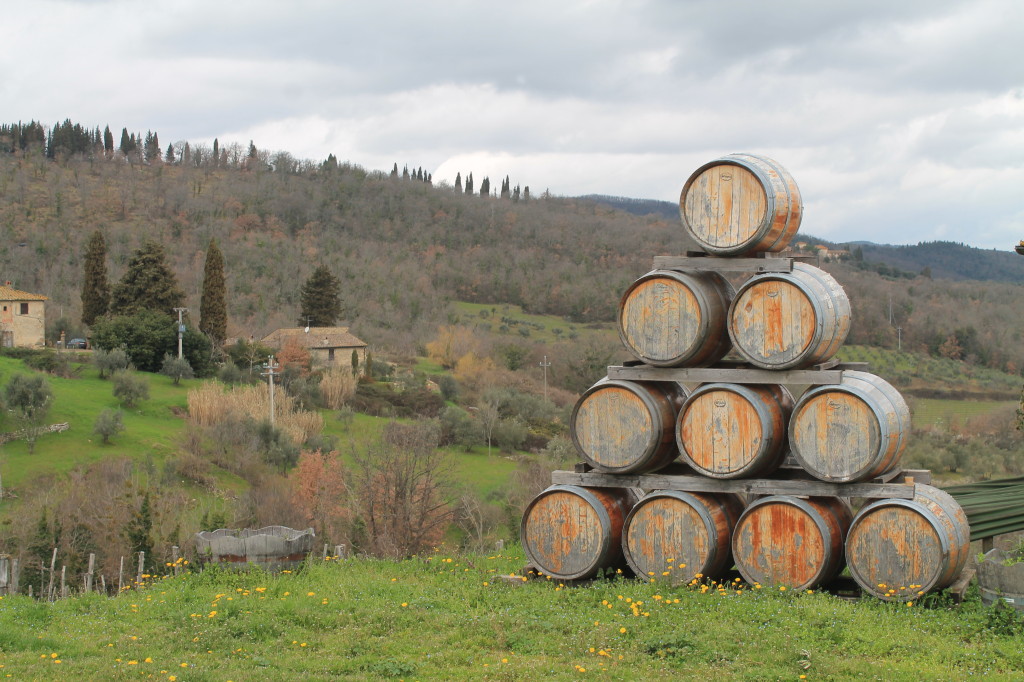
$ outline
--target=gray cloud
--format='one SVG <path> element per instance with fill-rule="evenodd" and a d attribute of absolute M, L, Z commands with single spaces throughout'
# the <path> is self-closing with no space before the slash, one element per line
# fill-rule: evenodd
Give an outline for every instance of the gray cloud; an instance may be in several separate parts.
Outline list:
<path fill-rule="evenodd" d="M 688 174 L 706 161 L 736 150 L 767 154 L 787 166 L 801 186 L 807 206 L 806 232 L 827 238 L 905 243 L 940 238 L 1007 249 L 1024 235 L 1024 218 L 1017 198 L 1024 174 L 1024 68 L 1017 34 L 1024 23 L 1024 5 L 1013 0 L 865 0 L 855 3 L 735 0 L 588 0 L 502 4 L 450 0 L 442 3 L 233 0 L 213 3 L 183 0 L 131 4 L 116 0 L 74 1 L 42 0 L 8 15 L 0 57 L 0 97 L 9 120 L 73 121 L 160 132 L 162 141 L 239 142 L 319 160 L 330 154 L 372 168 L 389 168 L 393 162 L 425 167 L 439 181 L 472 171 L 564 195 L 598 193 L 675 200 Z M 44 26 L 47 40 L 34 38 Z"/>

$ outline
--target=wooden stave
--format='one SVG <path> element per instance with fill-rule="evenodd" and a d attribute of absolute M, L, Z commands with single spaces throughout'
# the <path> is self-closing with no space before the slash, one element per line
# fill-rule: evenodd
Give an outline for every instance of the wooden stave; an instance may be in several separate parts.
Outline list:
<path fill-rule="evenodd" d="M 733 533 L 733 557 L 737 569 L 747 583 L 777 585 L 799 590 L 813 589 L 835 577 L 843 567 L 846 534 L 852 518 L 852 512 L 847 502 L 835 497 L 797 497 L 789 495 L 772 495 L 763 497 L 749 503 L 737 523 Z M 813 524 L 821 539 L 823 554 L 820 563 L 811 575 L 802 582 L 792 584 L 774 581 L 770 575 L 761 575 L 755 570 L 745 543 L 747 536 L 747 525 L 753 522 L 749 520 L 764 507 L 774 504 L 784 504 L 799 510 Z M 792 549 L 781 553 L 785 558 L 794 560 L 800 557 L 800 551 Z M 795 531 L 791 529 L 781 540 L 788 540 Z M 776 537 L 772 536 L 772 547 L 776 546 Z M 801 546 L 805 547 L 810 543 L 802 542 Z M 752 542 L 750 549 L 757 551 Z"/>
<path fill-rule="evenodd" d="M 730 305 L 728 331 L 734 349 L 755 367 L 771 370 L 800 369 L 829 360 L 836 354 L 848 335 L 851 324 L 851 308 L 849 300 L 841 286 L 832 276 L 820 269 L 804 263 L 794 262 L 792 273 L 764 273 L 751 277 L 738 289 Z M 814 312 L 814 330 L 808 343 L 791 358 L 779 361 L 770 361 L 748 349 L 740 332 L 736 327 L 736 318 L 744 304 L 745 298 L 752 289 L 770 281 L 782 282 L 800 291 Z M 764 340 L 764 332 L 755 335 L 752 341 L 756 343 Z"/>
<path fill-rule="evenodd" d="M 812 387 L 803 394 L 793 410 L 788 431 L 790 448 L 802 468 L 817 479 L 834 483 L 849 483 L 866 481 L 898 467 L 907 445 L 912 426 L 909 407 L 900 392 L 882 378 L 869 373 L 845 369 L 841 384 Z M 833 392 L 850 394 L 860 399 L 872 412 L 878 425 L 879 441 L 877 451 L 863 466 L 848 472 L 835 474 L 824 471 L 815 462 L 809 449 L 804 447 L 805 440 L 799 432 L 804 412 L 813 401 Z M 840 454 L 849 453 L 853 448 L 841 448 Z"/>
<path fill-rule="evenodd" d="M 667 490 L 657 490 L 649 493 L 635 504 L 627 517 L 623 529 L 622 539 L 624 559 L 638 577 L 653 577 L 659 581 L 666 577 L 662 575 L 667 564 L 664 555 L 671 554 L 676 566 L 669 571 L 668 582 L 674 586 L 688 583 L 694 579 L 721 577 L 732 565 L 732 532 L 743 510 L 744 504 L 741 495 L 726 493 L 702 493 Z M 660 565 L 655 556 L 647 556 L 641 545 L 644 540 L 664 546 L 664 538 L 653 538 L 651 531 L 643 535 L 643 539 L 635 542 L 634 528 L 645 521 L 644 516 L 651 506 L 664 500 L 675 501 L 692 509 L 700 521 L 707 538 L 707 552 L 703 559 L 678 559 L 694 555 L 686 547 L 674 547 L 662 552 Z M 657 554 L 657 549 L 650 549 L 650 554 Z M 663 568 L 653 571 L 659 565 Z"/>
<path fill-rule="evenodd" d="M 736 256 L 764 252 L 776 252 L 785 249 L 798 231 L 802 218 L 803 206 L 799 189 L 792 177 L 780 164 L 765 156 L 739 153 L 725 156 L 705 164 L 692 173 L 681 191 L 679 203 L 681 220 L 686 233 L 708 253 L 720 256 Z M 688 217 L 689 209 L 690 190 L 706 171 L 724 165 L 732 165 L 743 169 L 757 179 L 765 200 L 765 212 L 760 224 L 749 237 L 733 244 L 714 243 L 701 235 Z"/>
<path fill-rule="evenodd" d="M 780 467 L 787 455 L 787 426 L 794 403 L 791 393 L 784 386 L 771 384 L 751 385 L 717 382 L 699 386 L 689 396 L 683 404 L 676 419 L 676 444 L 680 459 L 700 474 L 713 478 L 724 479 L 750 478 L 769 475 Z M 694 438 L 687 436 L 686 424 L 690 410 L 696 403 L 704 401 L 708 395 L 715 391 L 733 393 L 745 399 L 759 417 L 762 433 L 770 431 L 770 439 L 761 438 L 761 445 L 748 462 L 733 470 L 723 471 L 703 466 L 691 452 Z"/>
<path fill-rule="evenodd" d="M 520 539 L 528 561 L 542 573 L 563 580 L 587 579 L 593 577 L 602 569 L 627 568 L 622 552 L 622 530 L 625 519 L 639 497 L 636 490 L 628 488 L 590 488 L 572 485 L 552 485 L 537 495 L 527 506 L 520 524 Z M 598 530 L 598 546 L 588 557 L 581 557 L 582 566 L 557 565 L 559 551 L 541 551 L 544 544 L 536 531 L 543 529 L 549 533 L 552 547 L 557 539 L 564 558 L 588 543 L 581 542 L 581 533 L 573 533 L 568 521 L 572 514 L 563 515 L 564 522 L 558 527 L 536 516 L 535 511 L 553 496 L 563 494 L 573 496 L 589 507 L 600 526 Z M 590 514 L 584 514 L 588 520 L 592 518 Z"/>
<path fill-rule="evenodd" d="M 915 600 L 922 594 L 947 587 L 953 583 L 963 570 L 970 556 L 970 526 L 965 513 L 953 497 L 944 491 L 929 485 L 915 484 L 915 497 L 911 499 L 879 499 L 863 507 L 852 521 L 846 542 L 847 560 L 851 575 L 864 592 L 887 601 L 902 601 Z M 913 521 L 925 521 L 938 540 L 938 553 L 941 560 L 928 578 L 901 580 L 892 577 L 886 578 L 877 571 L 870 572 L 872 566 L 880 566 L 881 558 L 869 559 L 863 549 L 862 538 L 873 529 L 866 527 L 870 520 L 894 509 L 907 510 L 917 515 L 917 519 L 900 518 L 896 526 L 909 532 Z M 881 546 L 885 549 L 896 547 L 898 542 L 889 537 Z M 922 539 L 919 533 L 914 538 Z"/>
<path fill-rule="evenodd" d="M 686 387 L 676 382 L 611 380 L 606 377 L 589 388 L 577 401 L 571 414 L 569 427 L 570 437 L 579 455 L 596 470 L 608 473 L 649 473 L 668 465 L 678 457 L 675 441 L 675 421 L 678 411 L 687 395 Z M 598 446 L 609 447 L 610 439 L 602 437 L 602 430 L 599 424 L 596 437 L 581 439 L 579 424 L 581 411 L 595 393 L 610 389 L 619 389 L 636 396 L 646 408 L 652 423 L 645 445 L 639 455 L 634 455 L 623 464 L 619 465 L 598 459 L 583 440 L 598 442 Z"/>
<path fill-rule="evenodd" d="M 728 311 L 735 291 L 731 283 L 717 272 L 684 272 L 660 269 L 649 272 L 633 282 L 620 299 L 617 311 L 617 328 L 620 340 L 629 353 L 645 364 L 658 367 L 689 367 L 708 366 L 722 359 L 732 347 L 731 340 L 727 331 Z M 671 357 L 658 357 L 649 352 L 634 340 L 636 335 L 628 332 L 624 320 L 632 296 L 638 289 L 656 279 L 670 279 L 683 286 L 696 300 L 698 308 L 702 313 L 695 341 Z"/>

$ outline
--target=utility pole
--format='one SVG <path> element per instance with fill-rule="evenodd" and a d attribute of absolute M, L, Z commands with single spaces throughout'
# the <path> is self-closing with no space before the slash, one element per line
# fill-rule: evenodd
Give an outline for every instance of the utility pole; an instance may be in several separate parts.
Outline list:
<path fill-rule="evenodd" d="M 264 372 L 261 373 L 262 376 L 267 376 L 269 387 L 270 415 L 270 423 L 272 429 L 275 423 L 274 377 L 280 374 L 277 370 L 280 365 L 274 359 L 273 355 L 268 356 L 268 362 L 263 364 Z"/>
<path fill-rule="evenodd" d="M 189 310 L 186 308 L 180 307 L 173 310 L 178 313 L 178 331 L 177 335 L 178 343 L 178 357 L 179 361 L 183 357 L 182 340 L 185 329 L 182 318 L 183 314 Z"/>
<path fill-rule="evenodd" d="M 552 364 L 547 360 L 547 356 L 545 355 L 542 361 L 538 364 L 543 368 L 544 384 L 544 396 L 545 402 L 547 399 L 547 370 Z"/>

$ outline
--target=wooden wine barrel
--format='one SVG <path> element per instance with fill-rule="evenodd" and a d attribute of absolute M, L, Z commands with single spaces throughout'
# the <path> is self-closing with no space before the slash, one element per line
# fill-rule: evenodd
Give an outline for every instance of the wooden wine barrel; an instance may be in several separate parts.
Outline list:
<path fill-rule="evenodd" d="M 642 362 L 659 367 L 702 366 L 716 363 L 730 350 L 731 344 L 727 331 L 727 316 L 734 289 L 724 277 L 714 272 L 697 272 L 689 273 L 664 270 L 655 270 L 641 277 L 629 287 L 621 299 L 618 311 L 618 329 L 620 338 L 628 351 Z"/>
<path fill-rule="evenodd" d="M 731 154 L 703 165 L 692 174 L 683 187 L 680 199 L 680 213 L 684 229 L 707 253 L 728 256 L 783 250 L 797 233 L 801 220 L 803 207 L 799 189 L 790 174 L 778 163 L 766 157 L 748 154 Z"/>
<path fill-rule="evenodd" d="M 839 350 L 850 329 L 850 304 L 845 292 L 835 279 L 821 269 L 796 261 L 790 273 L 766 273 L 752 277 L 740 287 L 730 306 L 728 330 L 735 350 L 755 366 L 769 370 L 800 369 L 828 360 Z"/>
<path fill-rule="evenodd" d="M 823 497 L 802 498 L 782 495 L 759 498 L 748 506 L 738 522 L 733 534 L 733 554 L 737 569 L 748 583 L 754 584 L 786 586 L 795 589 L 811 589 L 836 576 L 843 566 L 844 539 L 852 516 L 850 507 L 839 498 Z"/>
<path fill-rule="evenodd" d="M 741 478 L 769 475 L 781 465 L 786 455 L 786 425 L 793 407 L 793 398 L 782 385 L 749 385 L 714 383 L 700 386 L 689 396 L 679 413 L 676 424 L 676 441 L 681 459 L 702 474 L 715 478 Z"/>
<path fill-rule="evenodd" d="M 916 600 L 920 594 L 950 586 L 961 573 L 969 557 L 970 530 L 966 514 L 951 495 L 931 486 L 917 483 L 913 499 L 880 499 L 865 506 L 854 518 L 846 542 L 846 554 L 851 575 L 865 592 L 885 600 Z"/>
<path fill-rule="evenodd" d="M 613 380 L 603 379 L 587 390 L 575 404 L 570 421 L 570 434 L 573 442 L 582 458 L 597 470 L 612 473 L 637 473 L 654 471 L 672 462 L 678 455 L 675 442 L 675 417 L 687 394 L 683 386 L 674 382 L 654 382 Z"/>
<path fill-rule="evenodd" d="M 731 540 L 733 529 L 743 509 L 743 503 L 737 495 L 723 493 L 693 493 L 678 491 L 665 490 L 651 492 L 637 503 L 627 517 L 623 530 L 623 549 L 626 561 L 638 577 L 665 581 L 674 586 L 688 583 L 698 575 L 714 578 L 719 577 L 732 566 Z"/>
<path fill-rule="evenodd" d="M 540 493 L 526 508 L 521 524 L 521 540 L 527 559 L 542 573 L 558 579 L 571 580 L 593 577 L 602 568 L 625 568 L 622 550 L 622 530 L 625 518 L 639 497 L 634 490 L 626 488 L 588 488 L 570 485 L 553 485 Z"/>
<path fill-rule="evenodd" d="M 865 481 L 890 470 L 899 464 L 911 430 L 910 411 L 900 392 L 884 380 L 870 373 L 845 370 L 841 384 L 812 387 L 802 395 L 794 409 L 789 425 L 789 443 L 795 458 L 808 473 L 821 480 L 838 483 Z"/>

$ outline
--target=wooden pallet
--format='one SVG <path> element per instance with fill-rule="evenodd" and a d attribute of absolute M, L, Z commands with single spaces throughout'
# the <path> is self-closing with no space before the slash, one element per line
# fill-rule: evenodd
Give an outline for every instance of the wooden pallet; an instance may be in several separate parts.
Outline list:
<path fill-rule="evenodd" d="M 926 470 L 903 470 L 887 474 L 887 480 L 876 479 L 872 482 L 856 483 L 830 483 L 811 478 L 801 470 L 780 470 L 777 477 L 758 479 L 715 479 L 698 475 L 693 470 L 676 463 L 654 473 L 642 474 L 611 474 L 593 471 L 586 463 L 577 465 L 575 471 L 556 471 L 552 473 L 552 483 L 593 487 L 639 488 L 645 490 L 675 490 L 691 492 L 735 493 L 765 495 L 825 496 L 851 498 L 889 498 L 910 499 L 914 497 L 914 483 L 929 483 L 931 474 Z M 892 482 L 901 475 L 903 479 L 899 482 Z"/>

